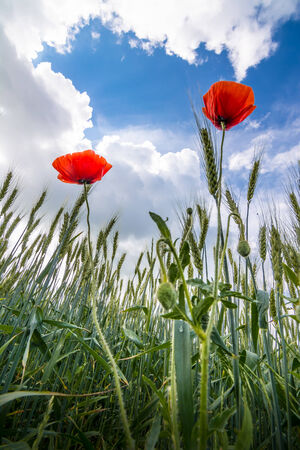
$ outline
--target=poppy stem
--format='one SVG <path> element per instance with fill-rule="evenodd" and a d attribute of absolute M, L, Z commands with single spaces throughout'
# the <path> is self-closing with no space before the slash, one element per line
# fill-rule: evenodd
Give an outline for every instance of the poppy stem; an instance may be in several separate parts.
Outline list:
<path fill-rule="evenodd" d="M 111 366 L 116 388 L 116 393 L 118 398 L 121 418 L 123 425 L 124 431 L 126 436 L 128 448 L 131 450 L 135 450 L 135 444 L 130 432 L 128 420 L 121 391 L 120 380 L 118 373 L 118 368 L 114 358 L 100 326 L 97 316 L 96 293 L 96 281 L 93 258 L 91 242 L 90 223 L 89 219 L 90 215 L 90 210 L 88 200 L 88 192 L 87 187 L 85 182 L 84 184 L 84 193 L 87 210 L 88 241 L 89 254 L 90 266 L 92 275 L 91 290 L 92 311 L 92 315 L 95 326 L 102 346 L 107 356 Z"/>
<path fill-rule="evenodd" d="M 84 183 L 84 189 L 85 201 L 87 209 L 87 218 L 88 236 L 88 240 L 89 254 L 90 260 L 91 268 L 92 272 L 94 268 L 93 265 L 92 249 L 91 244 L 91 239 L 90 220 L 90 210 L 88 200 L 88 191 L 86 183 Z"/>
<path fill-rule="evenodd" d="M 222 136 L 220 154 L 220 163 L 218 185 L 218 189 L 216 198 L 218 218 L 218 223 L 215 256 L 215 277 L 213 294 L 214 300 L 210 312 L 209 321 L 206 330 L 205 337 L 202 342 L 201 355 L 201 374 L 200 397 L 200 409 L 199 422 L 200 434 L 199 445 L 200 450 L 206 450 L 207 446 L 208 432 L 208 390 L 209 368 L 209 358 L 211 334 L 215 317 L 216 305 L 218 297 L 219 274 L 219 257 L 221 233 L 221 214 L 220 210 L 221 206 L 222 190 L 222 169 L 223 149 L 225 134 L 225 125 L 222 121 Z"/>
<path fill-rule="evenodd" d="M 220 152 L 219 171 L 218 188 L 218 197 L 219 205 L 221 202 L 221 187 L 222 173 L 223 155 L 223 150 L 225 135 L 225 130 L 226 130 L 224 122 L 221 122 L 222 130 L 222 136 Z"/>

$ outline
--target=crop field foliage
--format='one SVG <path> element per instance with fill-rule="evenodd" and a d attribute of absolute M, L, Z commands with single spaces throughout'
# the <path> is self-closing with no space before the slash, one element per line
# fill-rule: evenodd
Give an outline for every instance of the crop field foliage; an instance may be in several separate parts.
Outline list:
<path fill-rule="evenodd" d="M 257 255 L 242 256 L 233 248 L 227 248 L 226 232 L 239 226 L 242 247 L 247 243 L 248 221 L 261 163 L 260 157 L 253 162 L 247 189 L 247 216 L 242 218 L 234 194 L 223 183 L 221 201 L 229 213 L 221 217 L 222 227 L 218 245 L 211 249 L 206 244 L 210 231 L 210 211 L 202 204 L 196 204 L 182 214 L 182 236 L 171 236 L 166 222 L 156 214 L 150 214 L 162 236 L 140 254 L 131 278 L 124 281 L 122 268 L 126 262 L 126 254 L 120 255 L 118 248 L 118 225 L 115 216 L 99 231 L 90 248 L 87 230 L 78 220 L 86 214 L 84 190 L 72 208 L 60 208 L 47 230 L 40 211 L 47 193 L 42 194 L 29 213 L 22 217 L 15 206 L 18 190 L 12 172 L 3 178 L 0 190 L 1 207 L 0 238 L 0 382 L 1 386 L 0 405 L 1 448 L 10 449 L 187 449 L 298 449 L 300 438 L 299 389 L 300 385 L 299 325 L 300 225 L 299 185 L 287 183 L 286 198 L 290 208 L 290 216 L 283 219 L 271 213 L 260 226 Z M 212 151 L 210 133 L 198 124 L 203 162 L 209 188 L 214 194 L 218 157 L 216 151 Z M 93 300 L 95 305 L 98 324 L 115 363 L 113 364 L 93 319 Z M 209 273 L 207 260 L 219 260 L 217 272 Z M 163 282 L 172 290 L 165 295 L 158 291 Z M 273 277 L 265 276 L 265 265 L 272 268 Z M 296 167 L 294 174 L 299 181 L 299 171 Z M 25 224 L 23 231 L 19 231 L 21 222 Z M 213 293 L 217 285 L 216 302 Z M 121 396 L 116 392 L 118 382 Z"/>

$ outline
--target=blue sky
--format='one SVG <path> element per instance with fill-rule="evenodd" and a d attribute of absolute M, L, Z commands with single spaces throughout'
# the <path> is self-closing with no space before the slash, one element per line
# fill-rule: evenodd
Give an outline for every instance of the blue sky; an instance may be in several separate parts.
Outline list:
<path fill-rule="evenodd" d="M 44 44 L 44 49 L 35 60 L 35 64 L 45 61 L 51 62 L 53 71 L 62 73 L 73 82 L 74 86 L 80 91 L 86 91 L 91 99 L 90 103 L 93 108 L 93 117 L 104 116 L 114 129 L 133 123 L 137 125 L 147 123 L 156 126 L 176 127 L 181 126 L 185 127 L 192 117 L 189 97 L 199 105 L 203 94 L 208 90 L 211 84 L 220 79 L 235 80 L 234 70 L 228 59 L 226 49 L 220 55 L 207 51 L 202 44 L 196 53 L 206 62 L 199 65 L 190 64 L 177 56 L 167 54 L 163 48 L 157 48 L 150 54 L 139 48 L 130 48 L 129 41 L 135 37 L 132 32 L 119 36 L 103 26 L 97 18 L 77 34 L 70 53 L 60 54 L 52 47 Z M 289 115 L 299 115 L 300 85 L 300 55 L 299 50 L 300 20 L 290 20 L 275 30 L 273 40 L 279 44 L 272 56 L 262 61 L 255 67 L 251 67 L 242 82 L 253 87 L 257 106 L 254 116 L 257 121 L 272 110 L 268 118 L 268 123 L 276 124 L 280 121 L 290 119 Z M 87 135 L 94 139 L 100 138 L 92 130 L 88 130 Z M 98 39 L 92 38 L 93 31 L 100 34 Z"/>
<path fill-rule="evenodd" d="M 160 4 L 152 0 L 85 0 L 42 0 L 3 0 L 0 9 L 0 40 L 3 53 L 0 64 L 0 142 L 2 151 L 0 159 L 1 175 L 13 166 L 23 188 L 24 204 L 29 204 L 44 185 L 49 188 L 48 213 L 50 218 L 61 201 L 69 202 L 77 195 L 79 187 L 58 183 L 51 162 L 56 156 L 92 147 L 113 164 L 113 168 L 95 189 L 91 197 L 94 208 L 94 226 L 104 224 L 114 212 L 120 215 L 121 246 L 133 254 L 150 240 L 154 230 L 148 214 L 149 209 L 170 217 L 171 224 L 177 220 L 175 208 L 177 204 L 185 205 L 202 195 L 207 198 L 203 174 L 200 167 L 198 146 L 190 99 L 200 108 L 203 95 L 215 81 L 222 79 L 239 81 L 253 88 L 257 108 L 247 120 L 227 133 L 225 144 L 225 180 L 233 187 L 243 209 L 244 195 L 253 156 L 263 152 L 263 167 L 253 217 L 259 216 L 270 198 L 276 198 L 277 207 L 287 214 L 283 185 L 300 155 L 300 58 L 299 47 L 300 25 L 300 0 L 247 1 L 243 0 L 214 0 L 210 2 L 166 0 Z M 253 219 L 253 246 L 258 224 Z"/>

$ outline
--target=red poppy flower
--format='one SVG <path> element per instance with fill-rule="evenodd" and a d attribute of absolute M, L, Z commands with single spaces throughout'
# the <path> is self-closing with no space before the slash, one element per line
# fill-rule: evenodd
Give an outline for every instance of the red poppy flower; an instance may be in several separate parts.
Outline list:
<path fill-rule="evenodd" d="M 254 94 L 251 87 L 232 81 L 220 81 L 213 84 L 208 91 L 203 97 L 205 107 L 202 108 L 204 114 L 218 129 L 222 129 L 222 121 L 225 125 L 225 129 L 227 130 L 238 124 L 251 114 L 256 107 L 254 104 Z"/>
<path fill-rule="evenodd" d="M 99 180 L 111 169 L 112 165 L 107 162 L 104 157 L 101 157 L 92 150 L 84 150 L 86 151 L 72 153 L 56 158 L 51 165 L 59 172 L 58 179 L 66 183 L 85 184 L 83 183 L 91 184 Z"/>

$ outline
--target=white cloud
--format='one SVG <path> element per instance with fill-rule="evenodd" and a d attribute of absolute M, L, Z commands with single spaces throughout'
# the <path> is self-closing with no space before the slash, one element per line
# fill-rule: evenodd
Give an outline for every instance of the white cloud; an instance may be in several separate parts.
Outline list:
<path fill-rule="evenodd" d="M 297 160 L 300 160 L 300 144 L 293 147 L 293 148 L 288 151 L 279 153 L 271 159 L 268 165 L 269 165 L 269 170 L 272 171 L 277 169 L 278 170 L 284 170 L 288 167 L 295 164 Z"/>
<path fill-rule="evenodd" d="M 27 200 L 31 201 L 34 192 L 39 192 L 50 180 L 55 178 L 55 174 L 51 164 L 54 158 L 65 153 L 90 146 L 90 142 L 84 137 L 84 130 L 91 126 L 92 109 L 89 105 L 89 98 L 87 94 L 78 92 L 71 81 L 59 73 L 55 73 L 51 68 L 50 63 L 42 63 L 35 67 L 30 62 L 18 57 L 14 48 L 4 34 L 0 31 L 2 57 L 1 62 L 1 105 L 6 114 L 1 115 L 0 126 L 0 147 L 6 161 L 2 158 L 0 162 L 1 172 L 6 171 L 8 167 L 14 167 L 20 177 L 27 193 Z"/>
<path fill-rule="evenodd" d="M 18 55 L 30 60 L 36 57 L 38 52 L 43 51 L 43 43 L 56 48 L 57 51 L 62 52 L 70 51 L 72 41 L 79 30 L 93 18 L 99 15 L 101 6 L 99 0 L 87 0 L 83 1 L 79 0 L 2 0 L 0 8 L 0 19 L 5 33 L 11 42 L 15 47 Z"/>
<path fill-rule="evenodd" d="M 138 48 L 139 44 L 139 41 L 136 39 L 129 39 L 129 41 L 128 41 L 131 48 Z"/>
<path fill-rule="evenodd" d="M 60 73 L 54 73 L 50 63 L 44 62 L 34 66 L 31 60 L 41 48 L 44 41 L 60 50 L 67 50 L 70 40 L 83 20 L 88 20 L 90 12 L 80 10 L 81 6 L 76 3 L 68 6 L 77 9 L 77 13 L 66 19 L 66 11 L 60 10 L 61 16 L 51 11 L 51 3 L 45 1 L 37 3 L 32 0 L 27 5 L 30 17 L 27 37 L 24 43 L 17 26 L 21 17 L 27 16 L 21 4 L 17 18 L 13 13 L 13 7 L 5 1 L 4 31 L 0 30 L 2 56 L 1 63 L 1 83 L 2 87 L 0 133 L 0 147 L 4 149 L 0 162 L 1 172 L 5 172 L 10 167 L 14 167 L 22 188 L 22 209 L 26 210 L 44 187 L 48 186 L 51 194 L 47 204 L 48 215 L 59 207 L 62 201 L 73 200 L 81 190 L 81 186 L 67 185 L 56 180 L 56 173 L 51 164 L 54 158 L 63 154 L 91 147 L 91 143 L 85 138 L 85 130 L 91 126 L 92 110 L 89 96 L 84 92 L 79 92 L 70 80 Z M 199 175 L 199 166 L 196 152 L 185 146 L 190 144 L 179 133 L 147 127 L 129 127 L 114 133 L 105 135 L 99 144 L 98 149 L 114 167 L 91 193 L 92 218 L 93 230 L 98 232 L 99 226 L 104 225 L 108 217 L 116 212 L 120 213 L 121 246 L 134 252 L 127 242 L 134 236 L 136 253 L 142 250 L 139 246 L 152 236 L 155 228 L 148 214 L 149 209 L 165 215 L 171 215 L 175 201 L 183 199 L 187 191 L 194 192 L 198 191 Z M 96 2 L 89 2 L 90 6 L 95 6 Z M 156 143 L 160 143 L 159 151 Z M 64 27 L 65 33 L 60 32 Z"/>
<path fill-rule="evenodd" d="M 145 236 L 150 232 L 152 225 L 148 217 L 148 211 L 153 210 L 162 215 L 169 215 L 175 202 L 183 201 L 188 192 L 196 194 L 199 190 L 199 163 L 197 153 L 193 150 L 186 148 L 174 153 L 169 152 L 162 155 L 150 141 L 124 141 L 118 136 L 104 136 L 95 149 L 113 165 L 113 169 L 109 173 L 109 191 L 106 196 L 104 208 L 110 213 L 116 210 L 121 211 L 122 231 L 126 235 L 133 233 L 137 236 Z"/>
<path fill-rule="evenodd" d="M 47 203 L 47 217 L 51 216 L 63 202 L 74 200 L 81 189 L 81 186 L 67 185 L 56 180 L 57 175 L 51 164 L 54 158 L 63 154 L 91 147 L 91 143 L 85 138 L 84 131 L 91 126 L 92 109 L 88 95 L 77 90 L 71 81 L 59 73 L 54 73 L 50 63 L 44 62 L 35 67 L 31 62 L 18 55 L 13 44 L 1 33 L 1 48 L 3 58 L 1 64 L 1 80 L 2 92 L 1 103 L 0 140 L 1 155 L 0 164 L 1 173 L 5 173 L 9 167 L 13 167 L 22 187 L 22 201 L 20 206 L 24 212 L 29 208 L 45 186 L 49 186 L 50 196 Z M 121 249 L 126 247 L 130 253 L 128 261 L 133 261 L 156 230 L 148 214 L 149 209 L 165 215 L 172 215 L 174 203 L 185 196 L 187 191 L 194 192 L 198 191 L 199 175 L 199 166 L 196 152 L 179 144 L 184 141 L 184 137 L 167 130 L 134 127 L 130 127 L 109 135 L 105 135 L 99 144 L 98 149 L 113 164 L 113 168 L 100 183 L 94 186 L 91 196 L 92 218 L 93 231 L 97 232 L 100 226 L 105 224 L 108 217 L 116 212 L 120 212 L 119 228 L 121 232 Z M 169 151 L 173 142 L 178 143 L 174 154 Z M 155 147 L 158 141 L 163 151 L 164 155 Z M 132 240 L 134 235 L 134 249 L 127 243 Z"/>
<path fill-rule="evenodd" d="M 135 38 L 129 37 L 129 46 L 140 47 L 150 54 L 156 46 L 164 47 L 167 54 L 176 55 L 192 64 L 204 63 L 206 59 L 197 52 L 201 44 L 208 50 L 219 54 L 226 49 L 238 80 L 243 79 L 246 75 L 248 68 L 256 65 L 263 59 L 271 55 L 276 49 L 277 43 L 273 41 L 274 31 L 278 25 L 299 13 L 299 0 L 252 0 L 212 0 L 208 2 L 196 0 L 165 0 L 161 2 L 157 0 L 75 0 L 2 0 L 0 20 L 6 34 L 14 45 L 18 54 L 29 59 L 35 58 L 43 48 L 43 42 L 61 52 L 70 51 L 72 43 L 78 31 L 92 19 L 98 18 L 115 33 L 134 32 Z M 91 36 L 97 39 L 98 32 L 94 29 Z M 24 33 L 24 23 L 26 23 L 26 33 Z"/>
<path fill-rule="evenodd" d="M 257 129 L 261 126 L 261 122 L 256 120 L 248 120 L 248 123 L 246 125 L 246 129 Z"/>
<path fill-rule="evenodd" d="M 91 34 L 92 39 L 97 40 L 100 38 L 100 33 L 95 31 L 92 31 Z"/>
<path fill-rule="evenodd" d="M 133 32 L 136 37 L 128 42 L 133 47 L 145 47 L 146 51 L 160 45 L 165 48 L 167 54 L 174 54 L 191 63 L 199 63 L 197 52 L 200 44 L 204 44 L 207 50 L 220 54 L 223 50 L 227 50 L 229 58 L 235 71 L 236 78 L 240 80 L 244 78 L 249 67 L 253 67 L 263 59 L 269 56 L 275 51 L 277 44 L 272 38 L 276 26 L 299 12 L 299 0 L 288 0 L 284 2 L 280 0 L 255 0 L 250 2 L 246 0 L 212 0 L 208 2 L 196 0 L 165 0 L 161 2 L 157 0 L 111 0 L 102 4 L 100 15 L 102 21 L 116 33 Z"/>
<path fill-rule="evenodd" d="M 253 159 L 253 156 L 254 152 L 252 147 L 244 151 L 235 153 L 231 155 L 229 159 L 228 166 L 229 170 L 236 171 L 242 170 L 244 168 L 249 170 L 251 167 Z"/>
<path fill-rule="evenodd" d="M 233 151 L 228 157 L 227 168 L 232 171 L 243 171 L 244 169 L 249 170 L 251 169 L 254 157 L 256 157 L 261 154 L 263 155 L 261 173 L 284 172 L 289 166 L 294 165 L 300 158 L 300 144 L 293 144 L 291 149 L 291 142 L 296 141 L 300 139 L 300 131 L 297 127 L 297 122 L 294 127 L 292 124 L 277 130 L 271 129 L 259 134 L 251 139 L 249 147 L 241 151 Z"/>
<path fill-rule="evenodd" d="M 62 74 L 53 72 L 50 63 L 42 63 L 34 67 L 32 61 L 43 48 L 44 42 L 60 52 L 70 51 L 72 42 L 79 30 L 93 18 L 99 18 L 116 33 L 131 31 L 136 35 L 130 42 L 131 47 L 140 47 L 149 52 L 156 46 L 163 46 L 168 54 L 174 54 L 192 63 L 199 63 L 198 48 L 202 42 L 208 50 L 218 53 L 227 48 L 238 78 L 243 78 L 247 69 L 274 51 L 272 32 L 274 26 L 292 15 L 296 9 L 296 1 L 290 0 L 284 2 L 255 0 L 255 2 L 215 0 L 208 2 L 167 0 L 163 2 L 138 0 L 112 0 L 105 2 L 98 0 L 26 0 L 2 0 L 0 8 L 1 75 L 0 123 L 1 173 L 14 166 L 21 178 L 23 201 L 31 204 L 45 185 L 50 185 L 52 194 L 47 206 L 55 210 L 66 197 L 74 199 L 81 188 L 56 182 L 56 174 L 51 165 L 52 160 L 59 155 L 90 147 L 91 143 L 85 137 L 85 130 L 91 126 L 92 110 L 89 97 L 86 93 L 78 91 L 71 81 Z M 148 215 L 148 211 L 152 210 L 164 216 L 172 215 L 175 201 L 184 203 L 187 195 L 191 198 L 200 191 L 198 154 L 192 149 L 192 137 L 168 130 L 132 126 L 122 130 L 114 130 L 112 135 L 105 134 L 97 148 L 113 164 L 113 168 L 91 193 L 94 229 L 104 223 L 110 214 L 120 212 L 121 247 L 138 254 L 148 237 L 153 235 L 155 228 Z M 252 139 L 250 147 L 241 153 L 236 151 L 229 158 L 229 169 L 237 171 L 251 164 L 254 148 L 262 141 L 269 150 L 273 133 L 262 134 Z M 269 159 L 277 171 L 286 166 L 293 160 L 294 151 L 299 152 L 299 145 L 285 152 L 280 150 Z M 170 224 L 173 228 L 175 220 L 171 216 Z M 97 31 L 91 36 L 97 39 Z"/>

